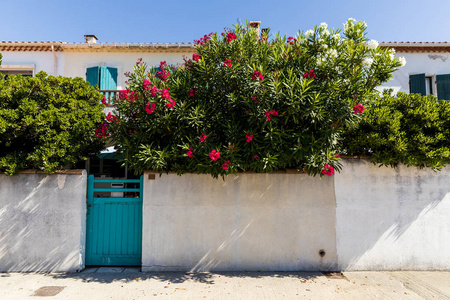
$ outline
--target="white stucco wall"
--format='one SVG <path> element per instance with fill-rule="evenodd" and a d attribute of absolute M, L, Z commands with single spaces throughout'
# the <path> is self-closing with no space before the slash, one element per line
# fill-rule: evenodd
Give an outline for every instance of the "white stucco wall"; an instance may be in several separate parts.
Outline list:
<path fill-rule="evenodd" d="M 120 53 L 108 52 L 65 52 L 63 71 L 62 75 L 70 77 L 79 77 L 86 78 L 86 67 L 101 66 L 114 67 L 118 69 L 118 75 L 117 84 L 119 90 L 125 88 L 125 82 L 128 78 L 124 76 L 124 72 L 132 72 L 135 65 L 138 59 L 142 58 L 145 63 L 149 66 L 154 66 L 158 67 L 161 61 L 165 61 L 169 64 L 175 64 L 173 65 L 184 63 L 182 56 L 191 57 L 193 53 L 146 53 L 124 52 Z"/>
<path fill-rule="evenodd" d="M 406 64 L 393 73 L 393 77 L 390 81 L 383 84 L 379 87 L 377 89 L 381 91 L 384 89 L 393 88 L 394 93 L 401 92 L 409 93 L 409 75 L 425 73 L 428 76 L 433 76 L 443 74 L 450 74 L 450 53 L 399 53 L 395 55 L 397 58 L 401 57 L 405 57 L 406 61 Z M 435 83 L 435 77 L 433 77 L 433 92 L 435 96 L 437 96 Z"/>
<path fill-rule="evenodd" d="M 41 71 L 45 71 L 47 74 L 54 75 L 54 58 L 52 52 L 35 52 L 37 51 L 29 52 L 2 51 L 1 53 L 3 57 L 1 67 L 7 68 L 10 67 L 25 66 L 29 66 L 33 68 L 35 74 Z M 57 53 L 57 58 L 61 59 L 63 53 Z M 60 68 L 57 75 L 63 75 Z"/>
<path fill-rule="evenodd" d="M 341 174 L 335 174 L 337 250 L 340 270 L 450 270 L 450 167 L 438 172 L 401 165 L 398 169 L 376 166 L 365 160 L 344 160 L 344 164 Z"/>
<path fill-rule="evenodd" d="M 69 77 L 80 77 L 86 80 L 86 67 L 103 66 L 114 67 L 118 69 L 118 77 L 117 81 L 118 89 L 124 89 L 126 85 L 125 82 L 127 79 L 124 75 L 125 72 L 132 72 L 137 60 L 140 58 L 150 66 L 159 66 L 160 61 L 165 61 L 169 64 L 175 65 L 184 63 L 183 57 L 192 57 L 193 48 L 191 52 L 187 51 L 183 53 L 179 52 L 83 52 L 71 52 L 67 51 L 61 52 L 56 52 L 57 61 L 56 74 L 55 73 L 55 60 L 52 52 L 48 51 L 28 51 L 24 52 L 6 51 L 2 52 L 3 57 L 2 62 L 2 67 L 21 66 L 31 66 L 34 70 L 34 74 L 43 71 L 50 75 L 59 75 Z"/>
<path fill-rule="evenodd" d="M 79 175 L 59 174 L 20 174 L 13 176 L 6 176 L 0 173 L 0 271 L 76 271 L 84 268 L 84 261 L 86 222 L 86 189 L 87 175 L 83 170 Z"/>
<path fill-rule="evenodd" d="M 325 178 L 311 177 L 305 174 L 256 174 L 246 173 L 221 179 L 214 179 L 208 175 L 185 174 L 179 177 L 175 174 L 157 175 L 155 180 L 148 180 L 146 173 L 144 180 L 143 233 L 143 271 L 259 271 L 332 270 L 336 269 L 335 203 L 333 189 L 333 178 Z M 323 258 L 318 254 L 322 248 L 326 253 Z"/>

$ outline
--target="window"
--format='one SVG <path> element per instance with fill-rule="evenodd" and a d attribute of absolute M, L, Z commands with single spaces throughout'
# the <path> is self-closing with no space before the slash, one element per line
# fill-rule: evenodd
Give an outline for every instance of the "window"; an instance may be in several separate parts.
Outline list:
<path fill-rule="evenodd" d="M 99 88 L 99 90 L 117 90 L 117 75 L 118 73 L 117 68 L 101 66 L 97 66 L 95 67 L 90 67 L 86 69 L 86 80 L 93 86 L 97 85 Z"/>
<path fill-rule="evenodd" d="M 450 100 L 450 74 L 436 75 L 434 76 L 428 75 L 422 74 L 418 74 L 410 75 L 410 79 L 409 83 L 410 87 L 410 93 L 416 93 L 420 94 L 424 96 L 429 95 L 435 95 L 440 100 Z"/>
<path fill-rule="evenodd" d="M 20 75 L 28 77 L 32 77 L 34 74 L 34 65 L 2 65 L 4 66 L 0 66 L 0 74 L 1 72 L 4 76 L 5 74 L 5 79 L 10 75 Z"/>

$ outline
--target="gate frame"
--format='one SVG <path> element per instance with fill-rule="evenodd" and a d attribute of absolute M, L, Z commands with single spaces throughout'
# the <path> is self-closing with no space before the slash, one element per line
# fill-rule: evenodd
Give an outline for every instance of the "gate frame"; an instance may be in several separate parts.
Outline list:
<path fill-rule="evenodd" d="M 143 218 L 142 214 L 143 208 L 143 175 L 141 175 L 139 179 L 106 179 L 102 178 L 96 179 L 92 174 L 88 176 L 87 185 L 87 195 L 86 218 L 86 240 L 85 263 L 86 266 L 142 266 L 142 228 L 143 224 L 142 220 Z M 90 224 L 90 218 L 91 208 L 94 204 L 94 200 L 107 201 L 131 201 L 137 198 L 119 197 L 94 197 L 95 192 L 138 192 L 141 208 L 141 213 L 138 224 L 139 229 L 138 236 L 138 248 L 140 245 L 139 257 L 120 257 L 116 255 L 112 256 L 101 256 L 101 262 L 98 261 L 92 262 L 96 258 L 92 257 L 91 248 L 91 240 L 93 232 L 90 235 L 89 230 L 93 231 L 93 227 Z M 95 183 L 139 183 L 139 188 L 95 188 Z"/>

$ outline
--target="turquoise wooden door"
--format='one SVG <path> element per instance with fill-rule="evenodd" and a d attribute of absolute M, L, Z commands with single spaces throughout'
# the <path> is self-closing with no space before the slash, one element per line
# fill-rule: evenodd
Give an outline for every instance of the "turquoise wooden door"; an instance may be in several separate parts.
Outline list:
<path fill-rule="evenodd" d="M 88 178 L 87 216 L 86 265 L 111 266 L 141 266 L 142 254 L 142 202 L 143 176 L 139 179 L 97 179 L 92 174 Z M 111 183 L 114 184 L 122 184 L 133 187 L 125 188 L 111 188 Z M 95 187 L 96 184 L 110 187 Z M 119 197 L 109 197 L 109 192 L 113 196 Z"/>

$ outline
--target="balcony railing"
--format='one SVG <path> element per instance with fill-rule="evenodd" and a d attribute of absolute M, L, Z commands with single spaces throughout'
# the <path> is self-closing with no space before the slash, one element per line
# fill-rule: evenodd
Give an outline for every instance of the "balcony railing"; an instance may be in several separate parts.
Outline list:
<path fill-rule="evenodd" d="M 108 106 L 115 106 L 115 102 L 117 99 L 119 94 L 119 90 L 99 90 L 100 93 L 103 94 L 106 99 L 106 102 Z"/>

